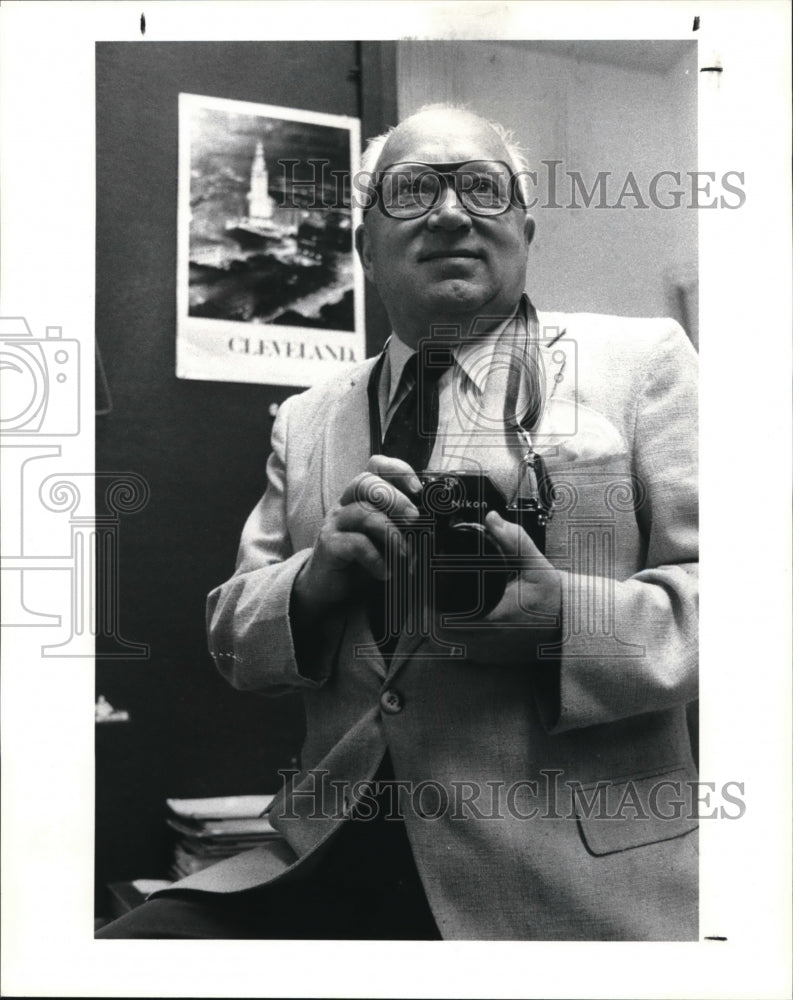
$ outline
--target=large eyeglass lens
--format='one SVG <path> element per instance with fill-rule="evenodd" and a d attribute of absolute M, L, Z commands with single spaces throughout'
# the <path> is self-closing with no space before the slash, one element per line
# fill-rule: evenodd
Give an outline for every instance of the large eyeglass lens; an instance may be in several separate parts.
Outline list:
<path fill-rule="evenodd" d="M 482 216 L 502 214 L 510 205 L 512 182 L 512 174 L 507 165 L 497 161 L 471 161 L 460 165 L 451 171 L 438 170 L 428 164 L 416 163 L 400 163 L 386 169 L 382 175 L 379 186 L 382 209 L 390 216 L 403 219 L 420 217 L 436 206 L 444 193 L 448 184 L 452 181 L 458 198 L 467 211 Z"/>
<path fill-rule="evenodd" d="M 483 163 L 481 164 L 470 164 L 456 172 L 457 178 L 456 188 L 463 204 L 468 210 L 481 215 L 499 214 L 509 207 L 511 175 L 500 163 Z"/>
<path fill-rule="evenodd" d="M 398 164 L 383 173 L 380 189 L 383 207 L 389 215 L 399 218 L 408 218 L 417 217 L 426 213 L 438 202 L 443 186 L 440 175 L 423 164 Z"/>

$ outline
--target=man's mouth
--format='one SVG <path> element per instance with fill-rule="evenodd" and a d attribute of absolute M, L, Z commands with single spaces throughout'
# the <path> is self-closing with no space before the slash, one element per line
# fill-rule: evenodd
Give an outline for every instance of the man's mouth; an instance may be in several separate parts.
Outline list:
<path fill-rule="evenodd" d="M 442 259 L 453 259 L 464 258 L 477 259 L 482 255 L 472 250 L 461 248 L 448 248 L 425 252 L 419 258 L 421 262 Z"/>

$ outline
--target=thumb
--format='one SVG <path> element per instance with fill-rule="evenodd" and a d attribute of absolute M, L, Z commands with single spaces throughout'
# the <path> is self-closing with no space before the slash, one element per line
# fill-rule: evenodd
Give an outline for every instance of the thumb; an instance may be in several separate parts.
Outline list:
<path fill-rule="evenodd" d="M 503 519 L 497 511 L 490 511 L 485 520 L 485 525 L 493 538 L 506 556 L 523 556 L 530 557 L 540 555 L 539 551 L 529 535 L 517 524 Z"/>

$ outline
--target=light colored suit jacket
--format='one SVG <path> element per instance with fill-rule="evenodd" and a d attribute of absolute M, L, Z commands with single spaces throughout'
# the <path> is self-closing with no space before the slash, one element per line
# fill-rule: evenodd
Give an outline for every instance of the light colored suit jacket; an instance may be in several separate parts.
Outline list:
<path fill-rule="evenodd" d="M 279 794 L 271 814 L 286 841 L 252 850 L 177 883 L 176 889 L 232 893 L 304 876 L 329 843 L 389 748 L 396 777 L 424 789 L 403 812 L 418 870 L 442 936 L 460 939 L 689 939 L 697 937 L 697 844 L 689 781 L 696 781 L 684 707 L 696 697 L 697 647 L 696 355 L 683 332 L 674 321 L 540 313 L 546 408 L 533 439 L 555 485 L 556 509 L 547 531 L 546 556 L 565 576 L 556 686 L 539 683 L 534 655 L 527 652 L 526 668 L 491 667 L 448 657 L 432 638 L 400 638 L 395 659 L 387 665 L 376 649 L 363 608 L 350 613 L 308 678 L 298 669 L 289 621 L 289 601 L 294 578 L 308 557 L 326 513 L 369 458 L 367 382 L 373 361 L 366 361 L 341 380 L 287 399 L 275 422 L 267 492 L 244 526 L 236 574 L 208 597 L 210 649 L 221 672 L 238 688 L 277 694 L 299 690 L 304 696 L 307 730 L 300 772 L 290 789 Z M 380 701 L 391 690 L 400 698 L 397 712 Z M 325 810 L 316 808 L 320 789 L 326 793 Z"/>

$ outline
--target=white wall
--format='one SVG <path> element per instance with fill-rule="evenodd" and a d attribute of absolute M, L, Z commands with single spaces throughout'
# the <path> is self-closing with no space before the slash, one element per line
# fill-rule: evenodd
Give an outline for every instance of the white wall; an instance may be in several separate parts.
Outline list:
<path fill-rule="evenodd" d="M 698 213 L 690 208 L 665 210 L 650 204 L 648 189 L 651 178 L 661 170 L 696 171 L 696 47 L 688 42 L 596 42 L 414 41 L 397 43 L 398 104 L 400 119 L 428 101 L 458 101 L 514 130 L 538 172 L 540 203 L 533 210 L 537 223 L 527 287 L 538 307 L 644 316 L 673 315 L 685 324 L 696 343 L 696 311 L 687 323 L 674 284 L 685 284 L 695 294 Z M 556 200 L 565 207 L 570 201 L 570 183 L 564 171 L 579 171 L 589 189 L 599 171 L 610 171 L 607 203 L 617 201 L 628 171 L 633 171 L 649 209 L 637 209 L 632 198 L 626 197 L 621 208 L 580 208 L 548 208 L 543 160 L 563 160 L 558 169 L 562 182 Z M 659 186 L 662 197 L 673 183 L 666 180 Z"/>

